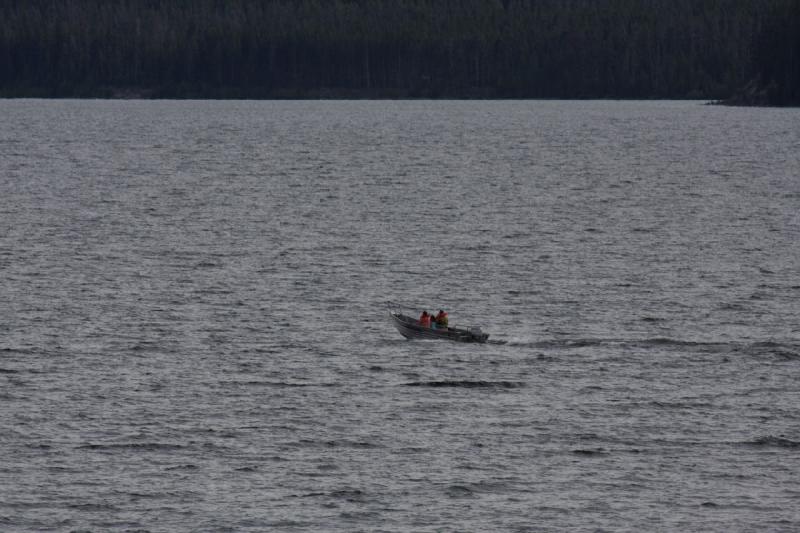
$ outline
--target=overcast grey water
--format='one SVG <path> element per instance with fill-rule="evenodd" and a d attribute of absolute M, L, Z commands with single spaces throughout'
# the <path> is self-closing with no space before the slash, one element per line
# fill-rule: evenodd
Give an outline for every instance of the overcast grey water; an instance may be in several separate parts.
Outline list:
<path fill-rule="evenodd" d="M 800 522 L 800 110 L 716 107 L 697 102 L 197 101 L 62 101 L 0 100 L 0 530 L 5 531 L 696 531 L 798 531 Z M 449 312 L 451 325 L 480 325 L 504 346 L 404 340 L 386 320 L 384 302 L 389 299 Z"/>

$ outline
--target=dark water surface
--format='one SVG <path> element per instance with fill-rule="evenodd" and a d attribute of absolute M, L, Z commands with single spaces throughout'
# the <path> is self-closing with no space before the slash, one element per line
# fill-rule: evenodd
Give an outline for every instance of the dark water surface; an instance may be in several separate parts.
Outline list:
<path fill-rule="evenodd" d="M 189 102 L 0 100 L 0 458 L 0 531 L 548 531 L 553 530 L 708 531 L 797 531 L 800 517 L 800 110 L 710 108 L 697 102 Z M 383 318 L 387 298 L 449 309 L 453 324 L 480 324 L 505 346 L 404 341 Z"/>

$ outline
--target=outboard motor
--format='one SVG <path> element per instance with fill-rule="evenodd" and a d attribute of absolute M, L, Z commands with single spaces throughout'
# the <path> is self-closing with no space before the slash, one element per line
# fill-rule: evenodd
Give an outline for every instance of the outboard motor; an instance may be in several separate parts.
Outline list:
<path fill-rule="evenodd" d="M 489 334 L 483 333 L 480 327 L 470 327 L 468 330 L 471 336 L 473 342 L 477 342 L 482 343 L 487 341 Z"/>

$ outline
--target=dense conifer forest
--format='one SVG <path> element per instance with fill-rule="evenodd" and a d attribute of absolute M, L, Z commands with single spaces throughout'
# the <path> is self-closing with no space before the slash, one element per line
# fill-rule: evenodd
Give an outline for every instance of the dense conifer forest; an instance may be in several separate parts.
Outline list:
<path fill-rule="evenodd" d="M 109 96 L 264 98 L 344 97 L 571 98 L 685 98 L 724 99 L 735 95 L 734 102 L 783 104 L 800 103 L 800 0 L 0 0 L 0 96 Z"/>

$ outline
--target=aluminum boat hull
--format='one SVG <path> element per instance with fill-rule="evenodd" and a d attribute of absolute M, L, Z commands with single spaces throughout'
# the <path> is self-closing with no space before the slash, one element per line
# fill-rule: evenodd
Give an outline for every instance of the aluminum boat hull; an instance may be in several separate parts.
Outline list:
<path fill-rule="evenodd" d="M 415 318 L 400 313 L 395 311 L 390 311 L 390 317 L 393 324 L 400 334 L 409 339 L 418 339 L 447 340 L 455 342 L 476 343 L 486 343 L 488 339 L 489 335 L 480 331 L 457 328 L 436 329 L 421 326 Z"/>

